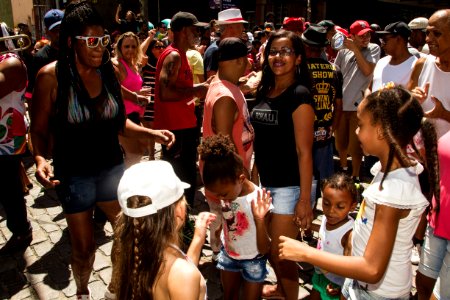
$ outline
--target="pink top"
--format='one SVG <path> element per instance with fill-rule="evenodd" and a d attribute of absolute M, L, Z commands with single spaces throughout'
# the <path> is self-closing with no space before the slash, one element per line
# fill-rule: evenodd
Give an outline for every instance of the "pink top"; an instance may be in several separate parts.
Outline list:
<path fill-rule="evenodd" d="M 226 80 L 218 80 L 211 82 L 205 101 L 204 108 L 203 131 L 203 137 L 205 138 L 215 134 L 212 124 L 213 110 L 216 101 L 222 97 L 229 97 L 234 100 L 238 109 L 238 115 L 233 125 L 232 134 L 232 139 L 237 149 L 238 153 L 243 160 L 244 166 L 250 172 L 250 166 L 253 150 L 254 131 L 250 122 L 250 118 L 245 99 L 238 86 Z"/>
<path fill-rule="evenodd" d="M 244 166 L 251 173 L 250 166 L 253 152 L 254 130 L 250 122 L 250 118 L 245 98 L 237 85 L 225 80 L 215 80 L 211 83 L 205 99 L 203 125 L 203 138 L 211 136 L 215 134 L 212 122 L 213 112 L 213 108 L 216 101 L 222 97 L 229 97 L 234 100 L 238 109 L 238 115 L 233 125 L 232 134 L 232 139 L 237 149 L 239 156 L 242 158 Z M 205 195 L 209 200 L 216 201 L 220 201 L 207 190 L 205 190 Z M 202 174 L 203 166 L 202 161 L 200 161 L 200 169 Z"/>
<path fill-rule="evenodd" d="M 450 130 L 438 140 L 438 155 L 440 166 L 440 209 L 438 214 L 432 208 L 429 218 L 429 224 L 434 230 L 434 235 L 450 240 Z M 433 208 L 436 207 L 436 201 L 433 196 Z"/>
<path fill-rule="evenodd" d="M 121 57 L 119 60 L 125 68 L 127 74 L 125 78 L 121 83 L 121 85 L 133 92 L 138 92 L 141 90 L 143 81 L 139 73 L 131 69 L 125 61 Z M 127 115 L 133 112 L 138 112 L 140 116 L 143 116 L 145 109 L 145 107 L 139 105 L 133 100 L 128 99 L 124 98 L 124 102 L 126 113 Z"/>

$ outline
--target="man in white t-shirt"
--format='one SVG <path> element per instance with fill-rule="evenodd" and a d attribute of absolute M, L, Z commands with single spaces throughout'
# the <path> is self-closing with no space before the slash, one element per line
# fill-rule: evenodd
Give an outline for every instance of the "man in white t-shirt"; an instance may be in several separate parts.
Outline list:
<path fill-rule="evenodd" d="M 383 31 L 377 31 L 376 33 L 379 38 L 381 43 L 381 47 L 387 55 L 379 60 L 376 65 L 374 71 L 371 89 L 371 91 L 376 91 L 382 88 L 386 83 L 391 82 L 406 87 L 407 84 L 410 78 L 413 67 L 417 59 L 417 57 L 411 54 L 408 50 L 407 44 L 411 31 L 406 23 L 400 21 L 387 25 Z"/>

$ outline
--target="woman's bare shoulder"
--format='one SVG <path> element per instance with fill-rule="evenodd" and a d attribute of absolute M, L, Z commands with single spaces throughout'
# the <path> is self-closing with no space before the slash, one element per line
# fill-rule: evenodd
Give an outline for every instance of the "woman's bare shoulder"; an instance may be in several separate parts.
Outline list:
<path fill-rule="evenodd" d="M 38 72 L 36 78 L 36 82 L 40 80 L 51 81 L 57 82 L 56 81 L 56 61 L 53 62 L 48 64 L 42 67 Z"/>

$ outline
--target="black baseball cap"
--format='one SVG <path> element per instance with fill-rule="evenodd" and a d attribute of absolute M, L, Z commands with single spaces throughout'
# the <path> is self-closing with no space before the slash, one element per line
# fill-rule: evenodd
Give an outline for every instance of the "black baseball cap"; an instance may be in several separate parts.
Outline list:
<path fill-rule="evenodd" d="M 218 46 L 218 62 L 231 60 L 247 56 L 249 51 L 247 46 L 240 38 L 231 37 L 221 40 Z"/>
<path fill-rule="evenodd" d="M 201 22 L 199 22 L 195 15 L 192 14 L 188 12 L 184 12 L 180 11 L 173 16 L 170 23 L 170 27 L 172 31 L 176 32 L 181 31 L 184 27 L 197 26 L 201 27 L 205 27 L 209 25 L 209 23 Z"/>
<path fill-rule="evenodd" d="M 377 36 L 378 35 L 384 35 L 389 34 L 398 35 L 403 37 L 407 39 L 410 35 L 411 31 L 409 27 L 405 22 L 400 21 L 398 22 L 392 23 L 386 26 L 384 30 L 385 31 L 376 31 Z"/>

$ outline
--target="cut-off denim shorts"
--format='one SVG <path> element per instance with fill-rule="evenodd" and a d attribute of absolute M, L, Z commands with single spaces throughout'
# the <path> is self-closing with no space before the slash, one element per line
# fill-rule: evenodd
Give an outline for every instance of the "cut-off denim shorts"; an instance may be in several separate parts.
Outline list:
<path fill-rule="evenodd" d="M 300 195 L 300 186 L 289 186 L 287 187 L 266 187 L 266 190 L 269 190 L 271 193 L 273 207 L 272 213 L 284 215 L 293 215 L 294 213 L 295 207 L 299 199 Z"/>
<path fill-rule="evenodd" d="M 422 274 L 426 276 L 437 280 L 434 288 L 433 293 L 437 299 L 450 299 L 450 240 L 445 239 L 434 235 L 434 229 L 428 225 L 425 236 L 425 240 L 422 248 L 420 261 L 418 271 Z"/>
<path fill-rule="evenodd" d="M 345 281 L 341 291 L 342 295 L 347 299 L 356 300 L 409 300 L 410 298 L 409 294 L 401 297 L 395 298 L 388 298 L 381 296 L 377 295 L 361 286 L 358 281 L 353 279 L 347 278 Z"/>
<path fill-rule="evenodd" d="M 221 270 L 232 272 L 240 272 L 242 276 L 246 281 L 250 282 L 263 283 L 268 272 L 266 265 L 267 263 L 267 257 L 260 255 L 252 259 L 247 259 L 239 260 L 230 258 L 222 246 L 218 259 L 217 268 Z"/>
<path fill-rule="evenodd" d="M 61 179 L 61 184 L 56 186 L 56 191 L 64 212 L 66 214 L 72 214 L 86 211 L 94 207 L 97 202 L 103 202 L 117 200 L 117 190 L 119 182 L 125 170 L 124 164 L 120 164 L 100 172 L 94 175 L 84 176 L 72 176 Z"/>

